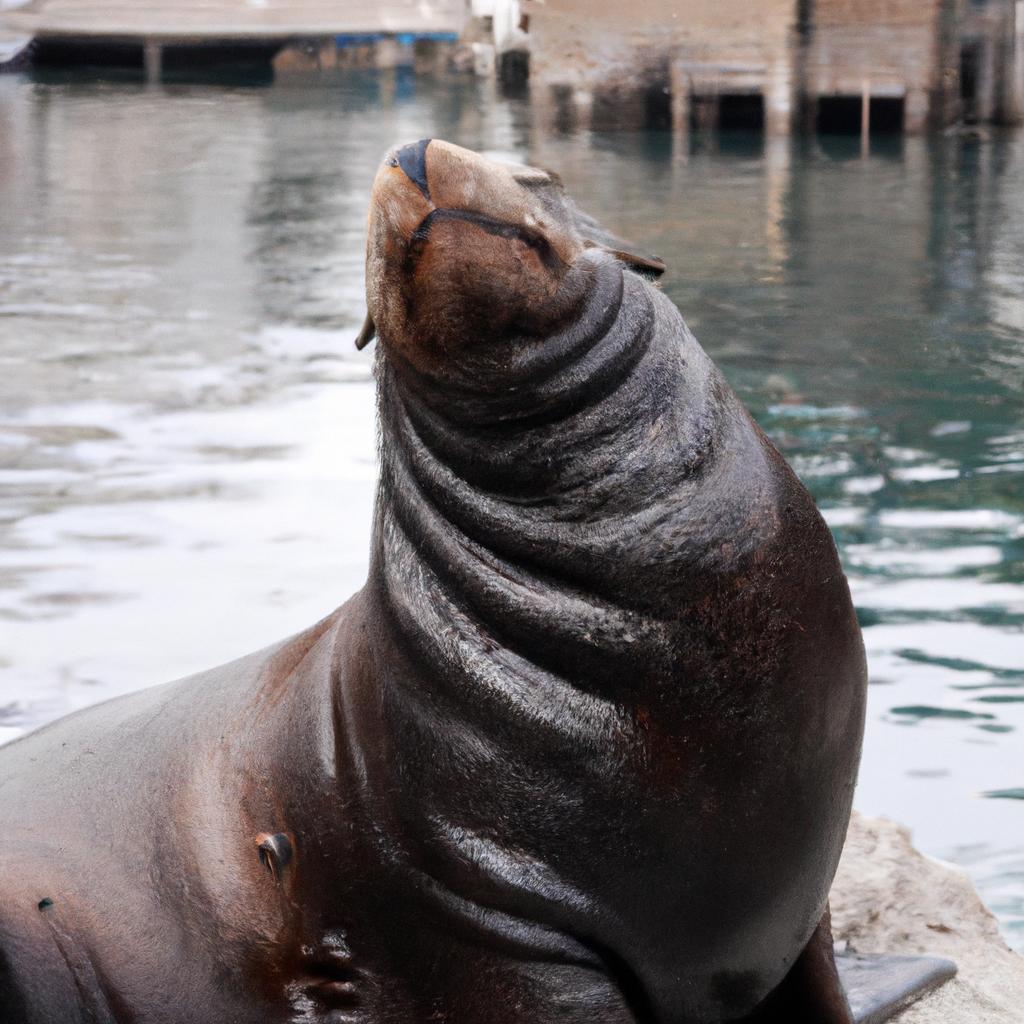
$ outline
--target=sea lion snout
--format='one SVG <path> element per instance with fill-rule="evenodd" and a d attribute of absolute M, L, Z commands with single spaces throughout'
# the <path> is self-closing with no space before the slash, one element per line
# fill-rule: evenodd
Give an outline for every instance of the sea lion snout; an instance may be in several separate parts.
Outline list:
<path fill-rule="evenodd" d="M 415 143 L 408 144 L 397 149 L 390 154 L 386 161 L 386 165 L 399 167 L 419 189 L 426 199 L 430 199 L 426 168 L 426 150 L 432 140 L 428 139 L 423 139 Z"/>
<path fill-rule="evenodd" d="M 580 305 L 593 275 L 580 257 L 592 248 L 609 249 L 617 259 L 632 260 L 625 245 L 608 246 L 614 239 L 574 206 L 557 175 L 540 169 L 496 161 L 438 139 L 424 139 L 391 149 L 380 166 L 372 190 L 367 257 L 368 322 L 356 343 L 361 347 L 375 334 L 414 365 L 436 372 L 453 353 L 467 350 L 479 341 L 499 342 L 510 337 L 546 337 L 563 327 Z"/>

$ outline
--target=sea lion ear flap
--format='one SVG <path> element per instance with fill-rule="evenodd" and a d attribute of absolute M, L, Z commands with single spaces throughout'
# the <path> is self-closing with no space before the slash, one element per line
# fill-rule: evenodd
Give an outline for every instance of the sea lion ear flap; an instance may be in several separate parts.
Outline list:
<path fill-rule="evenodd" d="M 363 325 L 355 341 L 355 348 L 360 351 L 368 345 L 376 336 L 376 327 L 371 315 L 368 311 Z"/>
<path fill-rule="evenodd" d="M 633 271 L 650 280 L 658 279 L 666 270 L 666 265 L 659 257 L 652 255 L 646 255 L 625 247 L 626 243 L 619 242 L 619 246 L 587 241 L 586 246 L 590 248 L 597 248 L 608 253 L 625 264 Z"/>
<path fill-rule="evenodd" d="M 622 262 L 630 269 L 648 279 L 653 280 L 661 276 L 666 270 L 666 264 L 657 256 L 640 252 L 638 247 L 610 232 L 594 218 L 569 200 L 567 205 L 576 230 L 582 239 L 585 248 L 596 248 L 606 252 Z"/>

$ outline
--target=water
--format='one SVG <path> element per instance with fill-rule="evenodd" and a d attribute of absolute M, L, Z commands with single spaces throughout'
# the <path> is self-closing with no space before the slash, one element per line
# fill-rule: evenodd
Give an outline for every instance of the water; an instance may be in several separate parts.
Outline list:
<path fill-rule="evenodd" d="M 431 135 L 558 169 L 581 202 L 617 230 L 665 256 L 671 268 L 664 286 L 729 379 L 813 491 L 837 536 L 865 631 L 873 684 L 858 807 L 908 823 L 923 850 L 966 865 L 1015 946 L 1024 946 L 1024 135 L 877 142 L 866 158 L 852 139 L 769 146 L 754 138 L 697 139 L 685 153 L 665 133 L 543 133 L 525 101 L 499 98 L 487 84 L 363 73 L 324 86 L 256 88 L 0 79 L 0 735 L 8 737 L 96 700 L 225 661 L 302 628 L 346 598 L 364 580 L 375 468 L 371 357 L 351 347 L 363 315 L 362 266 L 368 185 L 388 145 Z"/>

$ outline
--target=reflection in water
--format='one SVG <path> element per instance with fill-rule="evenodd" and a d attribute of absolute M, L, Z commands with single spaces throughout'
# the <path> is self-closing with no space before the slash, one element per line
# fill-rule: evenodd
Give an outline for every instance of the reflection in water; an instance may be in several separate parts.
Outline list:
<path fill-rule="evenodd" d="M 690 138 L 684 153 L 667 133 L 543 133 L 525 100 L 503 100 L 485 83 L 354 72 L 331 87 L 229 88 L 0 80 L 0 623 L 0 735 L 9 736 L 83 704 L 240 655 L 306 625 L 357 588 L 364 576 L 375 463 L 370 358 L 350 345 L 364 312 L 361 279 L 368 184 L 388 145 L 431 135 L 558 169 L 585 207 L 668 260 L 666 288 L 727 376 L 814 492 L 839 542 L 865 630 L 873 682 L 859 806 L 910 823 L 923 848 L 966 865 L 1016 945 L 1024 947 L 1024 756 L 1024 138 L 904 140 L 865 157 L 845 139 L 772 144 L 740 137 Z"/>

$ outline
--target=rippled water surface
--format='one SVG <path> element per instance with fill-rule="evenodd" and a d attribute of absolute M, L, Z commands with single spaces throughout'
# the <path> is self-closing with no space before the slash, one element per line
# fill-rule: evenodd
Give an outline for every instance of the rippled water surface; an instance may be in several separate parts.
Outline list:
<path fill-rule="evenodd" d="M 663 133 L 557 134 L 540 130 L 525 99 L 503 99 L 483 84 L 365 73 L 316 87 L 228 88 L 0 79 L 0 737 L 7 738 L 85 704 L 230 659 L 305 626 L 346 598 L 364 579 L 375 466 L 371 358 L 351 346 L 363 314 L 362 263 L 368 183 L 389 144 L 430 135 L 558 169 L 582 203 L 616 229 L 664 255 L 671 268 L 664 286 L 732 383 L 810 487 L 836 533 L 864 628 L 873 684 L 858 806 L 908 823 L 924 850 L 966 865 L 1015 946 L 1024 946 L 1024 135 L 879 142 L 866 158 L 849 139 L 777 145 L 750 138 L 696 139 L 685 153 Z"/>

